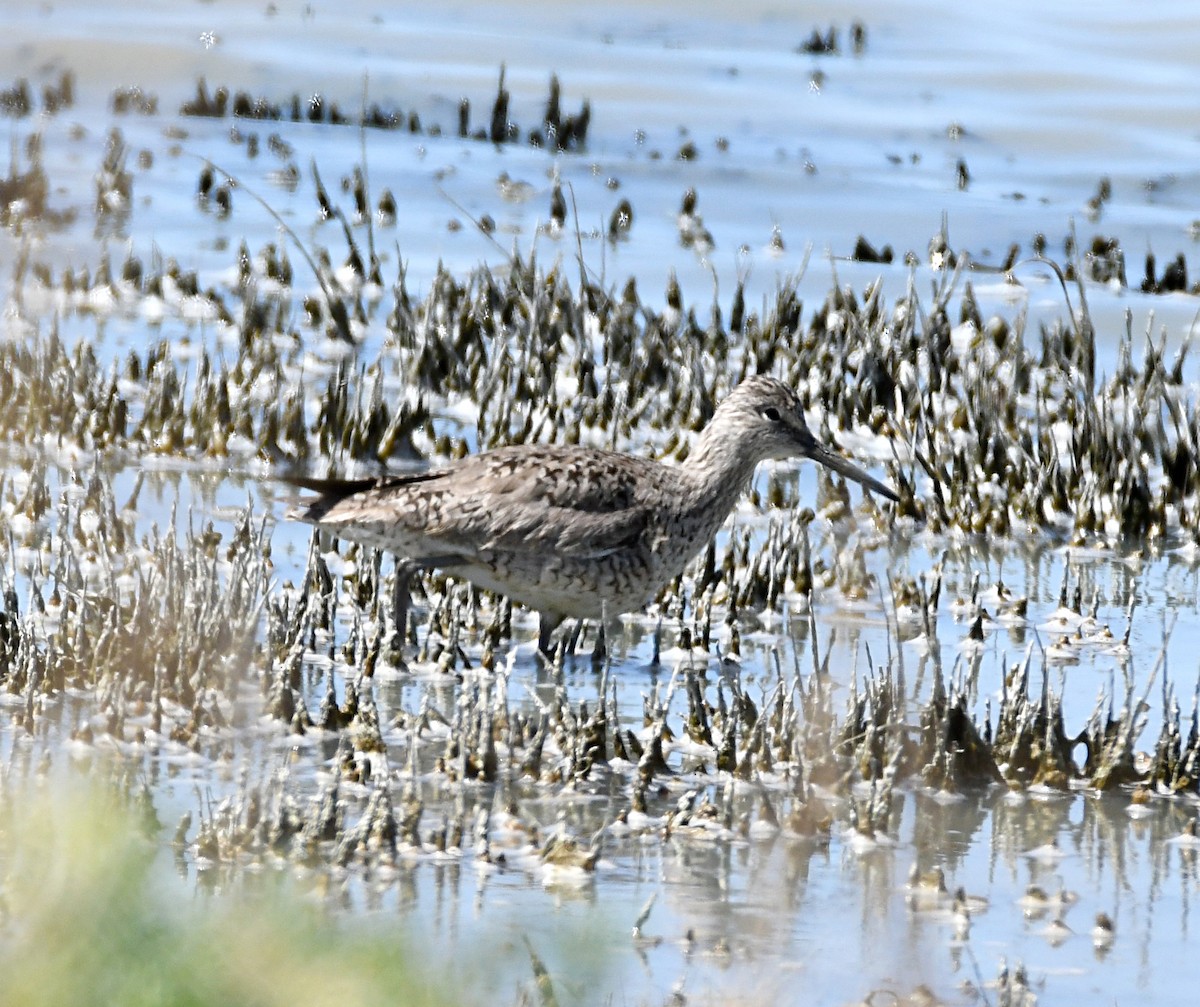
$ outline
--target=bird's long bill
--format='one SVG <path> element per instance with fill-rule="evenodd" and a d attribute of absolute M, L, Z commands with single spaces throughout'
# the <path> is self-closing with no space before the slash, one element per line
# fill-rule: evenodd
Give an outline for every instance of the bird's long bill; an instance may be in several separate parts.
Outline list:
<path fill-rule="evenodd" d="M 874 478 L 849 460 L 832 452 L 814 440 L 809 447 L 808 457 L 840 474 L 857 482 L 892 501 L 898 502 L 899 498 L 895 492 L 885 484 Z"/>

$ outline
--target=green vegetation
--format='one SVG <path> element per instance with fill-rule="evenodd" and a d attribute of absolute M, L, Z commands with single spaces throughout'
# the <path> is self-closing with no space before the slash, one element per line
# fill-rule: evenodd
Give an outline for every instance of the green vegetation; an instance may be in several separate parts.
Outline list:
<path fill-rule="evenodd" d="M 24 785 L 0 791 L 0 973 L 3 977 L 3 1002 L 11 1007 L 45 1005 L 244 1005 L 248 1007 L 391 1004 L 430 1005 L 463 1002 L 455 990 L 421 972 L 399 924 L 371 928 L 335 923 L 291 888 L 283 875 L 268 875 L 259 886 L 238 885 L 236 894 L 218 894 L 205 904 L 180 899 L 177 883 L 163 867 L 158 837 L 147 837 L 126 800 L 113 789 L 56 783 L 43 792 Z"/>

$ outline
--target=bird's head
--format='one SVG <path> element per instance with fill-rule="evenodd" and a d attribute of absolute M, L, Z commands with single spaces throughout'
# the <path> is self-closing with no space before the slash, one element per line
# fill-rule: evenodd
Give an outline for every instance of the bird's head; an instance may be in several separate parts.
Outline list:
<path fill-rule="evenodd" d="M 745 379 L 721 404 L 713 420 L 713 426 L 722 427 L 724 436 L 732 433 L 738 449 L 756 461 L 774 459 L 809 458 L 893 501 L 899 500 L 892 489 L 871 476 L 847 459 L 821 444 L 808 428 L 799 398 L 791 388 L 775 379 L 762 374 Z"/>

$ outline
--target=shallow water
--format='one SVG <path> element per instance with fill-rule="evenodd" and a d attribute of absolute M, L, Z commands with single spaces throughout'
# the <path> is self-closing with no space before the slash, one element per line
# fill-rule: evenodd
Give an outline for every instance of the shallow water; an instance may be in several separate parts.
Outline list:
<path fill-rule="evenodd" d="M 47 169 L 59 187 L 86 200 L 105 137 L 112 89 L 136 84 L 159 98 L 161 117 L 124 116 L 118 121 L 133 152 L 144 147 L 156 153 L 153 168 L 136 172 L 134 248 L 145 257 L 151 243 L 211 276 L 231 268 L 227 244 L 246 238 L 254 251 L 276 234 L 273 220 L 240 194 L 227 221 L 200 212 L 190 194 L 207 158 L 262 195 L 307 238 L 337 247 L 333 225 L 313 226 L 311 177 L 291 196 L 269 180 L 283 165 L 265 149 L 254 159 L 229 138 L 230 120 L 178 119 L 171 114 L 194 95 L 196 76 L 278 102 L 319 93 L 352 112 L 363 96 L 442 128 L 442 137 L 370 130 L 364 138 L 372 188 L 396 193 L 400 223 L 379 233 L 386 276 L 394 275 L 396 245 L 418 290 L 440 260 L 456 272 L 502 256 L 513 246 L 574 269 L 576 218 L 588 268 L 617 283 L 634 274 L 645 293 L 663 285 L 673 268 L 689 300 L 708 300 L 716 278 L 724 310 L 739 272 L 750 274 L 749 305 L 810 259 L 806 289 L 824 294 L 831 276 L 829 257 L 847 258 L 858 235 L 927 261 L 926 247 L 945 214 L 951 245 L 995 266 L 1014 242 L 1026 257 L 1038 232 L 1058 258 L 1073 224 L 1082 246 L 1096 234 L 1117 235 L 1127 252 L 1130 285 L 1140 282 L 1143 252 L 1154 251 L 1160 264 L 1195 247 L 1190 233 L 1200 181 L 1193 163 L 1200 124 L 1181 83 L 1195 77 L 1192 59 L 1200 29 L 1186 4 L 1168 4 L 1137 20 L 1119 3 L 1093 6 L 1085 24 L 1025 2 L 992 17 L 939 5 L 865 5 L 852 12 L 868 29 L 863 55 L 849 54 L 848 15 L 838 4 L 816 5 L 795 16 L 751 4 L 732 26 L 713 9 L 572 5 L 535 9 L 467 5 L 455 16 L 430 8 L 388 18 L 369 5 L 277 5 L 277 13 L 196 4 L 150 20 L 137 5 L 30 8 L 10 17 L 8 73 L 32 77 L 70 67 L 79 77 L 77 111 L 44 125 Z M 554 157 L 518 144 L 499 148 L 454 138 L 459 97 L 472 101 L 472 129 L 486 127 L 501 62 L 512 97 L 510 118 L 528 129 L 539 121 L 551 72 L 562 79 L 564 113 L 589 100 L 593 110 L 586 154 Z M 330 187 L 360 156 L 354 128 L 290 124 L 285 129 L 301 170 L 314 157 Z M 1088 296 L 1097 318 L 1111 325 L 1129 307 L 1139 333 L 1152 313 L 1179 339 L 1196 314 L 1187 299 L 1095 292 Z M 675 216 L 689 185 L 716 246 L 705 258 L 679 245 Z M 1037 266 L 1016 274 L 1029 291 L 996 292 L 1061 316 L 1061 295 Z M 569 184 L 575 202 L 562 238 L 536 237 L 537 225 L 548 220 L 552 171 Z M 906 268 L 837 262 L 837 276 L 856 287 L 881 275 L 893 295 L 908 281 Z M 94 263 L 99 250 L 83 218 L 70 234 L 53 240 L 75 266 Z M 820 57 L 793 52 L 816 25 L 839 28 L 843 55 Z M 598 238 L 622 197 L 635 208 L 630 239 L 611 247 Z M 532 187 L 525 202 L 505 201 L 495 184 L 502 171 Z M 489 213 L 498 225 L 495 243 L 476 231 L 454 204 L 477 218 Z M 1085 207 L 1105 177 L 1113 194 L 1093 223 Z M 972 175 L 967 190 L 957 190 L 955 164 L 961 157 Z M 674 159 L 688 138 L 697 145 L 696 161 Z M 278 132 L 272 124 L 247 123 L 240 134 Z M 165 143 L 163 118 L 187 134 Z M 69 124 L 83 125 L 84 138 L 62 143 Z M 773 227 L 784 240 L 783 255 L 770 249 Z"/>
<path fill-rule="evenodd" d="M 1181 2 L 1138 11 L 1118 2 L 1092 4 L 1085 17 L 1025 1 L 991 9 L 959 4 L 814 4 L 798 13 L 761 2 L 740 5 L 733 20 L 722 5 L 406 5 L 402 15 L 361 4 L 185 4 L 148 12 L 144 5 L 64 2 L 3 11 L 5 81 L 25 75 L 39 87 L 67 68 L 76 73 L 76 104 L 52 117 L 5 121 L 15 146 L 40 129 L 54 211 L 79 210 L 69 227 L 0 231 L 7 338 L 25 338 L 13 301 L 49 328 L 58 299 L 9 281 L 22 249 L 55 267 L 95 270 L 103 253 L 173 256 L 207 285 L 230 282 L 243 238 L 252 252 L 285 236 L 248 191 L 260 194 L 306 243 L 344 254 L 337 224 L 317 222 L 311 159 L 333 193 L 365 149 L 372 193 L 395 192 L 399 221 L 373 232 L 388 283 L 403 261 L 411 289 L 424 292 L 440 262 L 457 274 L 481 262 L 502 264 L 510 247 L 575 275 L 581 264 L 617 288 L 633 275 L 646 299 L 675 273 L 689 303 L 728 305 L 739 275 L 752 307 L 790 276 L 814 305 L 836 279 L 857 289 L 879 276 L 889 297 L 936 280 L 926 248 L 945 220 L 951 246 L 995 266 L 1014 242 L 1026 258 L 1037 232 L 1058 261 L 1072 226 L 1084 248 L 1097 233 L 1120 238 L 1130 286 L 1091 284 L 1086 293 L 1109 369 L 1125 324 L 1182 343 L 1200 305 L 1191 294 L 1140 294 L 1143 253 L 1195 258 L 1200 112 L 1194 101 L 1200 16 Z M 1196 814 L 1192 801 L 1152 799 L 1146 819 L 1131 817 L 1128 794 L 1007 795 L 999 788 L 950 804 L 911 789 L 901 792 L 887 843 L 861 848 L 840 805 L 829 847 L 785 837 L 703 838 L 607 835 L 596 874 L 548 885 L 534 865 L 483 873 L 474 859 L 408 864 L 390 884 L 346 878 L 342 897 L 351 916 L 413 919 L 439 949 L 487 955 L 501 999 L 529 978 L 523 930 L 550 964 L 562 1002 L 663 1002 L 678 982 L 690 1002 L 847 1003 L 882 987 L 906 995 L 922 983 L 953 1003 L 973 1000 L 962 984 L 995 978 L 998 960 L 1023 961 L 1047 1002 L 1190 1003 L 1200 972 L 1188 949 L 1197 878 L 1194 848 L 1170 842 Z M 1064 577 L 1120 639 L 1135 597 L 1128 656 L 1090 645 L 1048 671 L 1076 731 L 1103 688 L 1120 703 L 1127 672 L 1137 697 L 1150 687 L 1145 747 L 1156 738 L 1165 676 L 1189 709 L 1199 628 L 1196 566 L 1162 548 L 1082 555 L 1046 538 L 997 546 L 890 534 L 866 558 L 878 582 L 943 566 L 944 599 L 930 658 L 910 642 L 899 645 L 913 702 L 927 697 L 937 666 L 971 672 L 981 708 L 1028 649 L 1049 647 Z M 319 93 L 350 111 L 367 99 L 420 114 L 422 134 L 317 124 L 243 122 L 178 116 L 198 77 L 282 102 Z M 551 72 L 561 77 L 565 112 L 592 105 L 586 152 L 566 154 L 455 138 L 459 97 L 470 98 L 472 128 L 485 127 L 502 62 L 515 122 L 537 125 Z M 896 642 L 881 595 L 852 606 L 831 590 L 819 600 L 816 636 L 840 695 Z M 141 503 L 147 519 L 163 523 L 173 504 L 220 523 L 246 502 L 281 517 L 276 488 L 251 477 L 193 473 L 150 478 Z M 103 357 L 154 340 L 213 342 L 216 329 L 169 307 L 160 323 L 136 311 L 62 317 L 62 338 L 92 340 Z M 230 793 L 236 776 L 222 760 L 192 760 L 166 746 L 128 754 L 147 763 L 164 822 L 196 806 L 196 786 Z M 1052 320 L 1065 314 L 1061 290 L 1042 266 L 971 278 L 983 309 Z M 769 690 L 776 668 L 809 670 L 813 644 L 802 614 L 745 638 L 742 680 L 752 693 Z M 994 631 L 973 651 L 948 601 L 970 596 L 973 576 L 1029 597 L 1028 628 Z M 520 792 L 521 811 L 548 830 L 561 818 L 582 838 L 612 822 L 628 799 L 618 779 L 611 800 Z M 642 695 L 670 678 L 671 666 L 650 667 L 648 638 L 631 627 L 611 666 L 623 717 L 639 726 Z M 904 882 L 913 863 L 990 902 L 958 944 L 944 904 L 913 911 Z M 91 210 L 107 132 L 115 123 L 129 146 L 133 205 L 99 223 Z M 1044 933 L 1055 912 L 1028 921 L 1017 901 L 1030 883 L 1079 893 L 1063 918 L 1074 933 L 1055 947 Z M 267 727 L 235 743 L 233 764 L 283 769 L 294 741 Z M 198 205 L 194 190 L 205 158 L 238 178 L 228 219 Z M 588 941 L 605 963 L 604 991 L 575 987 L 563 932 Z M 297 578 L 307 550 L 307 531 L 281 523 L 272 534 L 278 579 Z M 681 245 L 677 214 L 689 186 L 715 246 L 706 255 Z M 418 703 L 426 684 L 401 677 L 380 680 L 378 701 L 385 716 Z M 112 89 L 133 85 L 159 97 L 157 115 L 112 115 Z M 302 177 L 294 192 L 272 181 L 286 161 L 267 150 L 273 132 L 291 146 Z M 793 51 L 813 31 L 838 26 L 842 54 L 816 57 Z M 555 172 L 569 195 L 567 226 L 557 235 L 544 233 Z M 897 251 L 892 266 L 847 260 L 858 235 Z M 595 702 L 600 684 L 584 659 L 567 676 L 572 698 Z M 609 244 L 602 235 L 621 198 L 635 209 L 629 239 Z M 326 751 L 318 748 L 293 773 L 298 794 L 314 793 Z M 1095 953 L 1088 931 L 1101 910 L 1117 924 L 1112 950 Z M 697 786 L 720 800 L 726 784 L 683 777 L 669 784 L 664 807 Z M 9 736 L 0 749 L 15 764 L 63 740 L 51 731 L 26 750 Z M 532 688 L 538 667 L 527 646 L 517 656 L 513 691 Z M 523 202 L 503 198 L 496 184 L 502 172 L 531 186 Z M 424 784 L 434 818 L 456 800 L 435 781 Z M 643 933 L 662 942 L 631 940 L 633 921 L 651 895 L 656 899 Z M 849 18 L 867 26 L 865 52 L 849 52 Z M 1063 857 L 1048 865 L 1026 855 L 1054 839 Z M 1091 219 L 1087 203 L 1104 177 L 1113 192 Z M 729 799 L 758 821 L 755 791 L 737 791 Z M 387 737 L 399 780 L 405 743 L 399 731 Z M 386 333 L 378 311 L 361 335 L 376 346 Z M 465 800 L 492 807 L 501 797 L 482 787 Z M 487 213 L 496 221 L 495 241 L 470 223 Z M 293 247 L 298 283 L 317 289 Z M 815 496 L 815 475 L 800 472 L 808 500 Z M 1154 672 L 1169 627 L 1165 671 Z M 865 515 L 849 534 L 871 536 Z M 675 159 L 689 139 L 697 159 Z M 957 187 L 960 158 L 971 180 Z"/>

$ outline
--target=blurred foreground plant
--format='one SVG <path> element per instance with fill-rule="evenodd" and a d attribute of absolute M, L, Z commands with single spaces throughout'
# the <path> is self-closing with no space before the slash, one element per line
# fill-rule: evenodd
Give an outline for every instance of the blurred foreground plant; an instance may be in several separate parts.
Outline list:
<path fill-rule="evenodd" d="M 416 970 L 392 926 L 376 934 L 336 923 L 287 889 L 286 883 L 220 896 L 203 905 L 181 899 L 185 891 L 161 864 L 161 847 L 140 830 L 135 815 L 115 789 L 89 788 L 77 783 L 50 791 L 19 784 L 10 789 L 0 774 L 0 1000 L 11 1007 L 87 1004 L 251 1005 L 255 1007 L 378 1004 L 430 1005 L 460 1002 L 459 991 Z"/>

